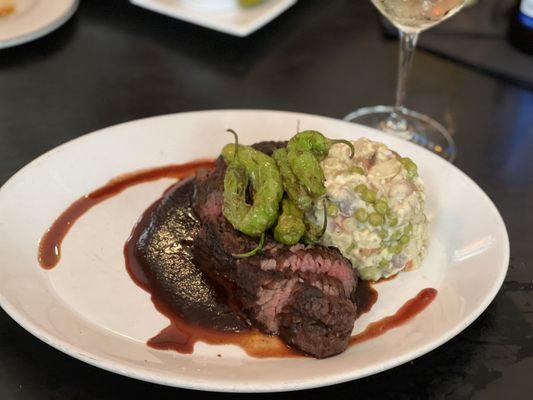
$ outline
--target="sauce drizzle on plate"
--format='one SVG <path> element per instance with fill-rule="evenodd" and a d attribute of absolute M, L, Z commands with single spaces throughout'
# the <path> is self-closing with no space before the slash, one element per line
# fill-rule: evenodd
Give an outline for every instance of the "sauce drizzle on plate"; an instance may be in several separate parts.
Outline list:
<path fill-rule="evenodd" d="M 45 269 L 51 269 L 57 265 L 61 256 L 61 244 L 70 229 L 79 218 L 93 207 L 105 200 L 116 195 L 129 187 L 142 183 L 165 178 L 171 178 L 182 179 L 192 175 L 200 168 L 212 168 L 215 162 L 211 160 L 201 160 L 179 165 L 171 165 L 137 171 L 114 178 L 105 185 L 80 198 L 70 205 L 54 222 L 39 241 L 38 260 L 41 266 Z"/>
<path fill-rule="evenodd" d="M 351 337 L 350 341 L 350 345 L 352 345 L 380 336 L 388 331 L 397 327 L 408 321 L 424 310 L 435 298 L 437 294 L 437 290 L 432 288 L 427 288 L 422 290 L 413 298 L 409 300 L 393 315 L 385 317 L 378 321 L 370 323 L 365 329 L 364 331 Z"/>

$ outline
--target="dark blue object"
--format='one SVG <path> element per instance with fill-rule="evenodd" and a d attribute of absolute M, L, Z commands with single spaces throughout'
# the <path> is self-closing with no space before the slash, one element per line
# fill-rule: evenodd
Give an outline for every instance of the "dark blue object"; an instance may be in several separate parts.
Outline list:
<path fill-rule="evenodd" d="M 533 17 L 531 16 L 526 15 L 521 9 L 518 14 L 518 19 L 520 23 L 530 29 L 533 29 Z"/>

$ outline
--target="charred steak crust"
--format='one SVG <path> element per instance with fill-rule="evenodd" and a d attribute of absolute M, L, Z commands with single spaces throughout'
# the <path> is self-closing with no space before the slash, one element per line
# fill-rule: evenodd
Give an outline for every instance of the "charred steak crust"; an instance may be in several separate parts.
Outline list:
<path fill-rule="evenodd" d="M 192 211 L 191 204 L 195 186 L 192 179 L 177 184 L 167 192 L 157 206 L 151 213 L 148 225 L 135 244 L 136 257 L 142 264 L 152 287 L 159 293 L 165 302 L 169 306 L 189 323 L 226 331 L 241 331 L 248 328 L 247 320 L 228 305 L 227 291 L 218 283 L 207 278 L 198 268 L 199 263 L 193 259 L 193 248 L 198 239 L 201 223 Z"/>
<path fill-rule="evenodd" d="M 281 148 L 286 147 L 287 143 L 287 141 L 263 141 L 252 145 L 252 147 L 270 156 L 277 149 Z"/>
<path fill-rule="evenodd" d="M 355 312 L 354 304 L 348 299 L 325 295 L 315 287 L 310 288 L 303 285 L 298 285 L 290 299 L 279 314 L 280 327 L 279 334 L 288 344 L 301 350 L 306 353 L 323 357 L 341 352 L 347 347 L 353 327 L 354 319 L 345 317 Z"/>
<path fill-rule="evenodd" d="M 236 259 L 231 254 L 248 251 L 257 245 L 256 241 L 236 231 L 222 214 L 223 196 L 223 183 L 226 165 L 223 159 L 219 158 L 213 171 L 198 173 L 195 181 L 196 189 L 192 207 L 202 222 L 195 248 L 195 256 L 204 261 L 199 264 L 201 270 L 227 289 L 232 303 L 238 306 L 253 323 L 266 333 L 278 334 L 286 343 L 317 358 L 328 357 L 339 353 L 346 349 L 356 315 L 356 307 L 353 301 L 357 278 L 350 263 L 337 249 L 314 245 L 282 246 L 269 238 L 262 254 L 245 259 Z M 277 148 L 285 146 L 285 142 L 263 142 L 253 146 L 268 154 Z"/>

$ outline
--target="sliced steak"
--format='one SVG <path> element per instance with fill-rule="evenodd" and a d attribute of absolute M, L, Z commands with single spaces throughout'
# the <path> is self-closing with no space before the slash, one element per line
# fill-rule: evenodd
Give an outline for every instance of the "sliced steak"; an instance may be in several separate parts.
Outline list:
<path fill-rule="evenodd" d="M 195 186 L 192 180 L 180 182 L 170 189 L 154 207 L 147 225 L 135 244 L 135 258 L 140 262 L 153 290 L 157 292 L 171 309 L 188 322 L 192 324 L 224 331 L 242 331 L 249 327 L 248 321 L 228 305 L 227 291 L 217 283 L 207 278 L 197 267 L 193 259 L 193 247 L 198 238 L 200 227 L 200 222 L 191 209 L 191 201 Z"/>
<path fill-rule="evenodd" d="M 336 248 L 330 248 L 322 246 L 306 246 L 302 244 L 298 244 L 293 246 L 285 246 L 278 243 L 269 243 L 264 249 L 260 264 L 261 269 L 266 270 L 289 270 L 295 273 L 302 274 L 308 273 L 336 278 L 342 285 L 346 296 L 350 297 L 355 289 L 357 281 L 353 270 L 347 261 Z"/>
<path fill-rule="evenodd" d="M 320 246 L 283 246 L 268 239 L 262 254 L 244 259 L 235 258 L 231 254 L 247 252 L 257 246 L 257 242 L 235 230 L 222 214 L 223 196 L 223 182 L 226 164 L 220 157 L 213 172 L 199 173 L 196 178 L 196 191 L 193 207 L 202 222 L 195 253 L 204 272 L 226 288 L 231 297 L 231 302 L 239 307 L 255 325 L 265 332 L 278 335 L 290 345 L 318 358 L 328 357 L 342 352 L 347 346 L 356 315 L 356 307 L 353 298 L 357 279 L 349 261 L 343 257 L 337 249 Z M 255 146 L 268 153 L 283 145 L 278 142 L 270 142 Z"/>
<path fill-rule="evenodd" d="M 355 318 L 354 313 L 354 304 L 346 298 L 325 295 L 319 288 L 298 284 L 279 315 L 279 335 L 290 345 L 310 354 L 322 357 L 337 354 L 345 349 L 353 328 Z"/>
<path fill-rule="evenodd" d="M 260 151 L 268 155 L 272 155 L 273 152 L 277 149 L 281 148 L 286 147 L 287 143 L 287 141 L 261 141 L 251 146 Z"/>

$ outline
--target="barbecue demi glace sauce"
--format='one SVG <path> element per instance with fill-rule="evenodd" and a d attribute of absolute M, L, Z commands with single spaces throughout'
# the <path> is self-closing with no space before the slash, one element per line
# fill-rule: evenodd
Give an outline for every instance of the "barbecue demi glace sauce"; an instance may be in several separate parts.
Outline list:
<path fill-rule="evenodd" d="M 171 165 L 138 171 L 120 176 L 113 179 L 104 186 L 93 191 L 77 200 L 68 207 L 54 222 L 41 239 L 39 243 L 38 258 L 40 265 L 45 269 L 51 269 L 59 262 L 61 254 L 61 243 L 74 223 L 84 214 L 97 204 L 118 194 L 129 187 L 145 182 L 156 180 L 163 178 L 171 178 L 182 179 L 194 175 L 197 170 L 201 168 L 213 168 L 215 162 L 211 160 L 200 160 L 179 165 Z"/>
<path fill-rule="evenodd" d="M 184 263 L 179 268 L 191 268 L 184 276 L 193 276 L 194 282 L 183 281 L 183 286 L 201 285 L 192 289 L 185 288 L 190 293 L 212 291 L 209 299 L 210 303 L 204 306 L 214 312 L 220 311 L 221 318 L 210 318 L 210 315 L 197 315 L 201 307 L 194 310 L 172 306 L 158 287 L 152 284 L 147 267 L 137 255 L 135 245 L 150 221 L 150 217 L 164 199 L 163 197 L 149 207 L 143 214 L 134 228 L 124 247 L 124 252 L 127 271 L 135 283 L 150 294 L 155 308 L 170 320 L 170 325 L 147 342 L 150 347 L 165 350 L 171 349 L 181 353 L 192 353 L 196 342 L 200 341 L 210 344 L 232 344 L 240 346 L 248 354 L 255 357 L 296 357 L 301 355 L 296 351 L 291 349 L 277 337 L 264 334 L 254 329 L 250 329 L 237 315 L 229 315 L 227 302 L 220 289 L 208 282 L 197 268 L 195 272 L 194 262 Z M 77 200 L 62 213 L 45 233 L 39 243 L 38 258 L 40 265 L 45 269 L 51 269 L 57 265 L 61 256 L 61 243 L 76 220 L 93 207 L 134 185 L 164 178 L 174 178 L 181 180 L 193 176 L 198 169 L 213 168 L 214 161 L 202 160 L 179 165 L 172 165 L 139 171 L 115 178 L 102 187 Z M 351 345 L 379 336 L 411 319 L 431 303 L 438 292 L 434 289 L 429 288 L 423 290 L 416 296 L 405 303 L 395 314 L 372 323 L 362 332 L 349 339 Z M 359 280 L 356 292 L 357 316 L 369 311 L 377 300 L 377 292 L 369 282 Z M 173 189 L 174 185 L 166 191 Z"/>

